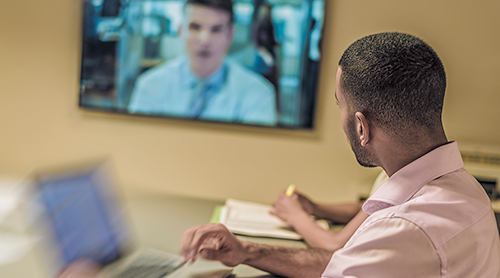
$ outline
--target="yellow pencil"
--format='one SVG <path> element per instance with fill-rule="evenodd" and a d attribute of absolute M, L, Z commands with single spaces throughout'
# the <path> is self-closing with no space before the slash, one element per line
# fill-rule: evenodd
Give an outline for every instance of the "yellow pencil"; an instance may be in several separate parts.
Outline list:
<path fill-rule="evenodd" d="M 297 187 L 293 184 L 290 184 L 287 188 L 285 194 L 287 195 L 285 196 L 291 197 L 293 194 L 296 188 Z"/>

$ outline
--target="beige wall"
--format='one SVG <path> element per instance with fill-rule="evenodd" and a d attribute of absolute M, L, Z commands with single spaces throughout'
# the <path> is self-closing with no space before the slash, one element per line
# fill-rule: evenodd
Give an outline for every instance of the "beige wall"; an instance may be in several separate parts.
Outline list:
<path fill-rule="evenodd" d="M 339 112 L 333 96 L 336 65 L 341 54 L 348 45 L 362 36 L 381 31 L 402 31 L 418 35 L 434 47 L 444 62 L 448 75 L 449 84 L 445 104 L 444 121 L 449 138 L 463 144 L 500 147 L 500 16 L 500 1 L 421 0 L 417 1 L 389 0 L 328 0 L 327 21 L 316 128 L 313 132 L 277 130 L 133 117 L 83 111 L 77 108 L 81 8 L 78 0 L 2 0 L 0 6 L 0 172 L 4 175 L 24 175 L 34 168 L 99 157 L 109 157 L 113 164 L 119 183 L 125 187 L 220 199 L 228 197 L 271 202 L 280 189 L 292 182 L 318 200 L 341 200 L 354 199 L 360 193 L 367 191 L 378 170 L 364 169 L 357 165 L 339 125 Z"/>

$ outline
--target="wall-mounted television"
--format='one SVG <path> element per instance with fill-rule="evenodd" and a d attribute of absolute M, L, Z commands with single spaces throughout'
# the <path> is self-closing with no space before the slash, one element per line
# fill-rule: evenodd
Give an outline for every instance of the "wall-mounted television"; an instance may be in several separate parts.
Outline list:
<path fill-rule="evenodd" d="M 79 103 L 80 108 L 135 115 L 295 129 L 313 129 L 319 71 L 320 49 L 326 0 L 83 0 L 83 27 Z"/>

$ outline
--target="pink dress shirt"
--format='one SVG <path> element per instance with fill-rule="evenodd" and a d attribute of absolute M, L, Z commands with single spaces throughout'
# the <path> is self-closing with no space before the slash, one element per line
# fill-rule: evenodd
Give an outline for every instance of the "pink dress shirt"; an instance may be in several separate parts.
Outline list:
<path fill-rule="evenodd" d="M 341 277 L 395 278 L 408 277 L 416 277 L 491 278 L 500 277 L 500 246 L 498 230 L 490 201 L 480 184 L 468 173 L 463 168 L 463 162 L 457 144 L 452 142 L 435 149 L 402 168 L 387 180 L 364 204 L 363 210 L 370 215 L 343 248 L 334 253 L 322 276 L 326 278 Z"/>

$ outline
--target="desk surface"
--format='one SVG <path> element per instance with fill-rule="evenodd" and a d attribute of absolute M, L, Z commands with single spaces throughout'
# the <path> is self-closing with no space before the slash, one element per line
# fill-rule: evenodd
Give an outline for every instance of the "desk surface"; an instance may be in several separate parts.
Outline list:
<path fill-rule="evenodd" d="M 152 248 L 172 253 L 178 253 L 180 248 L 180 241 L 185 230 L 191 227 L 208 223 L 215 206 L 222 205 L 224 201 L 217 201 L 161 194 L 154 194 L 130 192 L 123 195 L 122 203 L 125 210 L 128 222 L 134 238 L 135 246 L 142 248 Z M 40 243 L 20 261 L 0 267 L 0 277 L 21 277 L 44 278 L 53 277 L 53 271 L 50 266 L 54 263 L 44 247 L 44 241 Z M 257 243 L 291 247 L 304 248 L 305 244 L 299 241 L 282 240 L 258 238 L 242 237 L 239 238 Z M 247 266 L 240 265 L 234 269 L 233 274 L 237 277 L 270 277 L 265 273 Z"/>

